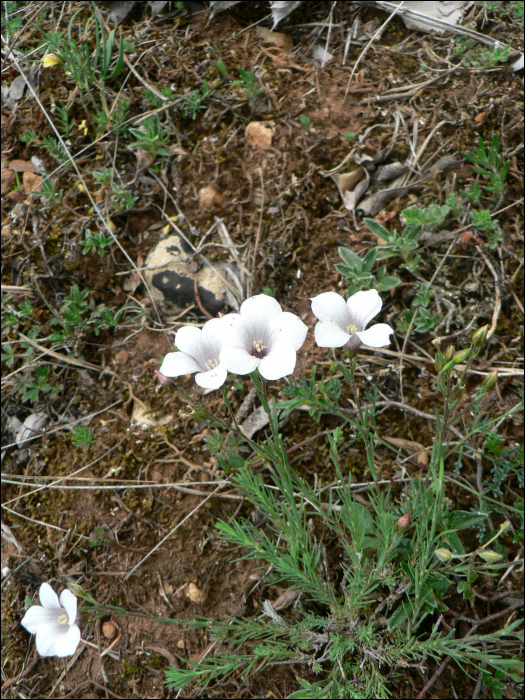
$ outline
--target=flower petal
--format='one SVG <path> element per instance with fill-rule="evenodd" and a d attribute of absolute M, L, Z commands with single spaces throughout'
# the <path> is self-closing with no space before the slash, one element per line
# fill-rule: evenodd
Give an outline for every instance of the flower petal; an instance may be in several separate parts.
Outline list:
<path fill-rule="evenodd" d="M 43 626 L 38 629 L 35 642 L 38 654 L 43 657 L 52 656 L 56 655 L 55 646 L 58 638 L 65 626 L 60 624 L 55 620 L 55 622 Z"/>
<path fill-rule="evenodd" d="M 21 622 L 22 626 L 31 634 L 36 634 L 40 628 L 47 625 L 56 623 L 60 608 L 44 608 L 38 605 L 32 605 L 26 612 Z"/>
<path fill-rule="evenodd" d="M 314 331 L 315 341 L 319 347 L 341 347 L 345 345 L 350 338 L 350 335 L 341 329 L 339 325 L 334 321 L 319 321 L 316 325 Z"/>
<path fill-rule="evenodd" d="M 177 331 L 175 338 L 175 344 L 177 349 L 194 358 L 201 365 L 201 369 L 205 367 L 205 363 L 209 358 L 205 357 L 204 346 L 201 329 L 194 326 L 184 326 Z"/>
<path fill-rule="evenodd" d="M 359 331 L 364 331 L 368 323 L 378 314 L 382 307 L 382 300 L 378 292 L 374 289 L 364 291 L 360 291 L 351 296 L 347 301 L 347 306 L 351 319 L 350 323 L 354 324 Z"/>
<path fill-rule="evenodd" d="M 54 654 L 59 657 L 69 656 L 74 654 L 80 641 L 81 637 L 80 628 L 76 625 L 72 625 L 68 627 L 61 624 L 62 630 L 57 636 L 54 647 Z"/>
<path fill-rule="evenodd" d="M 334 291 L 323 293 L 311 299 L 313 312 L 318 319 L 323 322 L 334 322 L 338 324 L 341 329 L 346 330 L 351 321 L 346 303 L 343 298 Z"/>
<path fill-rule="evenodd" d="M 233 373 L 242 375 L 251 373 L 256 369 L 260 361 L 258 358 L 252 356 L 243 347 L 224 347 L 220 354 L 220 364 Z"/>
<path fill-rule="evenodd" d="M 181 375 L 190 374 L 194 372 L 199 372 L 203 369 L 193 357 L 191 357 L 184 352 L 173 352 L 166 355 L 159 371 L 164 375 L 168 377 L 177 377 Z"/>
<path fill-rule="evenodd" d="M 212 319 L 205 323 L 202 329 L 202 341 L 211 349 L 216 349 L 217 353 L 217 360 L 218 358 L 218 354 L 222 346 L 222 337 L 224 334 L 224 325 L 219 318 L 215 319 Z"/>
<path fill-rule="evenodd" d="M 272 342 L 283 342 L 290 343 L 297 352 L 304 343 L 308 330 L 308 328 L 297 315 L 288 312 L 284 312 L 271 321 L 272 331 Z"/>
<path fill-rule="evenodd" d="M 223 346 L 244 346 L 244 328 L 240 314 L 236 313 L 230 313 L 218 319 L 221 325 L 219 332 Z"/>
<path fill-rule="evenodd" d="M 206 372 L 196 374 L 195 378 L 195 382 L 200 386 L 207 389 L 218 389 L 223 385 L 227 377 L 227 369 L 220 365 L 216 368 Z"/>
<path fill-rule="evenodd" d="M 293 373 L 296 362 L 296 351 L 292 344 L 285 342 L 277 342 L 272 345 L 271 351 L 265 357 L 260 360 L 259 369 L 260 374 L 267 380 L 276 380 Z"/>
<path fill-rule="evenodd" d="M 67 613 L 69 625 L 73 625 L 76 621 L 77 609 L 77 598 L 69 589 L 65 589 L 60 595 L 60 603 Z"/>
<path fill-rule="evenodd" d="M 43 583 L 40 587 L 39 592 L 39 597 L 41 604 L 44 608 L 61 608 L 58 597 L 56 593 L 51 586 L 47 583 Z"/>
<path fill-rule="evenodd" d="M 390 335 L 394 333 L 393 329 L 387 324 L 376 324 L 367 330 L 366 330 L 355 333 L 364 344 L 370 347 L 383 347 L 390 344 Z"/>
<path fill-rule="evenodd" d="M 274 297 L 264 294 L 260 294 L 251 297 L 244 301 L 240 308 L 240 313 L 243 320 L 248 322 L 252 321 L 256 321 L 263 324 L 268 321 L 273 317 L 282 313 L 281 307 Z"/>

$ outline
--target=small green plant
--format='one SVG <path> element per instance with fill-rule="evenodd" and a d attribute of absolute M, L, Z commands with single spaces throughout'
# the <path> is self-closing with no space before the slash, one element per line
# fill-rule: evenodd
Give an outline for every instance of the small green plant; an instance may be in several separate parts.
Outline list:
<path fill-rule="evenodd" d="M 58 392 L 58 388 L 49 382 L 50 366 L 39 366 L 33 370 L 24 372 L 22 378 L 19 382 L 18 386 L 18 390 L 22 395 L 22 402 L 29 401 L 33 403 L 37 403 L 40 393 L 50 393 L 54 394 Z"/>
<path fill-rule="evenodd" d="M 108 236 L 102 231 L 97 232 L 96 234 L 92 234 L 90 230 L 86 228 L 85 235 L 85 240 L 80 242 L 83 248 L 82 252 L 84 256 L 92 252 L 96 252 L 100 257 L 104 257 L 106 253 L 106 249 L 111 247 L 115 240 L 113 236 Z"/>
<path fill-rule="evenodd" d="M 151 164 L 158 155 L 163 155 L 168 156 L 172 154 L 167 143 L 171 130 L 169 125 L 165 127 L 161 125 L 158 115 L 155 114 L 147 119 L 137 128 L 130 128 L 129 131 L 137 140 L 131 143 L 130 147 L 148 155 Z"/>
<path fill-rule="evenodd" d="M 41 186 L 42 190 L 41 192 L 35 192 L 35 194 L 41 197 L 44 203 L 43 205 L 45 209 L 50 209 L 61 205 L 63 196 L 63 189 L 57 189 L 57 179 L 48 177 L 42 180 Z"/>
<path fill-rule="evenodd" d="M 1 22 L 2 34 L 10 41 L 23 26 L 23 16 L 17 11 L 21 3 L 13 0 L 3 0 L 1 6 Z"/>
<path fill-rule="evenodd" d="M 406 209 L 401 212 L 407 223 L 401 234 L 398 234 L 395 228 L 391 233 L 381 224 L 373 219 L 365 218 L 364 223 L 369 230 L 384 241 L 378 247 L 377 259 L 387 259 L 396 256 L 401 257 L 404 262 L 402 266 L 411 271 L 416 271 L 419 265 L 420 256 L 413 253 L 418 248 L 420 235 L 423 227 L 420 223 L 411 222 L 410 220 L 418 210 L 410 209 Z"/>
<path fill-rule="evenodd" d="M 223 61 L 220 59 L 219 61 L 218 59 L 216 66 L 219 73 L 224 77 L 228 76 L 228 72 L 226 67 Z"/>
<path fill-rule="evenodd" d="M 345 139 L 351 141 L 356 139 L 357 135 L 355 132 L 351 131 L 346 133 L 345 132 L 344 137 Z"/>
<path fill-rule="evenodd" d="M 84 426 L 77 426 L 71 429 L 71 438 L 72 442 L 75 447 L 82 448 L 86 452 L 91 449 L 95 441 L 94 436 L 94 429 L 89 428 Z"/>
<path fill-rule="evenodd" d="M 199 111 L 207 108 L 203 101 L 210 96 L 212 92 L 207 81 L 205 80 L 199 90 L 195 90 L 186 95 L 182 96 L 181 112 L 185 116 L 191 115 L 192 119 L 195 120 Z"/>
<path fill-rule="evenodd" d="M 241 80 L 236 82 L 241 85 L 245 92 L 247 100 L 251 103 L 255 102 L 260 95 L 264 93 L 264 89 L 258 85 L 257 77 L 254 70 L 248 72 L 239 67 L 238 70 Z"/>
<path fill-rule="evenodd" d="M 276 291 L 274 288 L 266 286 L 263 286 L 263 293 L 268 295 L 271 296 L 275 297 L 276 293 Z"/>
<path fill-rule="evenodd" d="M 414 207 L 401 211 L 407 225 L 419 226 L 427 228 L 432 228 L 436 226 L 441 225 L 446 218 L 450 211 L 450 206 L 447 204 L 440 206 L 436 204 L 432 204 L 425 208 Z"/>
<path fill-rule="evenodd" d="M 108 168 L 104 167 L 101 171 L 93 171 L 92 174 L 95 182 L 103 188 L 107 193 L 111 192 L 110 199 L 113 205 L 114 211 L 123 211 L 133 207 L 137 199 L 129 191 L 122 188 L 116 184 L 114 176 L 113 168 Z"/>
<path fill-rule="evenodd" d="M 124 51 L 123 36 L 120 37 L 115 65 L 111 68 L 113 61 L 112 55 L 116 29 L 111 30 L 107 35 L 96 5 L 92 3 L 95 20 L 95 49 L 93 55 L 88 40 L 93 22 L 91 18 L 87 20 L 84 28 L 78 26 L 76 30 L 76 36 L 73 35 L 74 23 L 78 15 L 83 10 L 78 10 L 72 17 L 68 25 L 67 33 L 54 31 L 44 34 L 45 40 L 45 48 L 57 57 L 63 66 L 65 75 L 74 81 L 82 92 L 90 90 L 92 84 L 97 80 L 103 83 L 116 77 L 122 69 L 124 58 Z"/>
<path fill-rule="evenodd" d="M 494 67 L 507 61 L 510 50 L 509 46 L 502 47 L 496 43 L 491 47 L 480 47 L 474 39 L 461 36 L 456 36 L 454 51 L 455 54 L 462 59 L 463 64 L 477 69 Z"/>
<path fill-rule="evenodd" d="M 474 154 L 463 151 L 462 154 L 465 159 L 475 164 L 474 171 L 490 182 L 490 185 L 483 185 L 483 189 L 492 194 L 497 198 L 503 195 L 506 189 L 506 180 L 510 166 L 510 161 L 504 161 L 499 154 L 499 143 L 498 136 L 494 133 L 491 145 L 486 147 L 480 135 Z"/>
<path fill-rule="evenodd" d="M 301 125 L 304 130 L 308 132 L 311 130 L 313 125 L 310 119 L 307 115 L 301 115 L 299 119 Z"/>
<path fill-rule="evenodd" d="M 491 218 L 490 210 L 471 210 L 470 215 L 473 225 L 486 236 L 487 244 L 490 248 L 494 248 L 502 242 L 498 220 L 494 218 Z"/>
<path fill-rule="evenodd" d="M 156 94 L 149 89 L 145 89 L 144 95 L 148 103 L 152 108 L 157 109 L 161 107 L 166 103 Z M 177 97 L 175 85 L 170 86 L 165 86 L 160 89 L 161 94 L 165 97 L 172 101 Z"/>
<path fill-rule="evenodd" d="M 376 247 L 367 252 L 362 259 L 356 253 L 345 247 L 339 247 L 338 250 L 339 255 L 343 261 L 343 264 L 336 264 L 335 267 L 346 279 L 349 285 L 346 295 L 349 296 L 360 290 L 365 289 L 374 288 L 380 291 L 387 291 L 399 285 L 402 281 L 395 275 L 388 275 L 385 267 L 381 267 L 372 274 L 372 270 L 378 256 L 378 248 Z"/>
<path fill-rule="evenodd" d="M 118 134 L 126 133 L 126 129 L 123 125 L 127 118 L 131 106 L 131 102 L 121 97 L 119 97 L 110 111 L 104 103 L 97 107 L 97 111 L 93 115 L 93 122 L 98 132 L 114 130 Z"/>

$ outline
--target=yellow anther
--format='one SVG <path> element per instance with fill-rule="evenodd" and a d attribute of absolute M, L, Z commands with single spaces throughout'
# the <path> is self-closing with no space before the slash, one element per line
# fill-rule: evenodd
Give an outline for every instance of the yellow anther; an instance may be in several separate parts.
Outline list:
<path fill-rule="evenodd" d="M 205 364 L 206 370 L 210 371 L 218 367 L 219 365 L 219 361 L 215 359 L 209 359 Z"/>
<path fill-rule="evenodd" d="M 353 324 L 350 324 L 347 328 L 347 332 L 350 336 L 351 335 L 357 331 L 357 326 Z"/>
<path fill-rule="evenodd" d="M 57 619 L 58 623 L 61 624 L 67 624 L 68 622 L 68 615 L 66 614 L 61 614 Z"/>
<path fill-rule="evenodd" d="M 269 346 L 264 346 L 262 340 L 257 340 L 253 343 L 257 352 L 260 353 L 265 349 Z"/>

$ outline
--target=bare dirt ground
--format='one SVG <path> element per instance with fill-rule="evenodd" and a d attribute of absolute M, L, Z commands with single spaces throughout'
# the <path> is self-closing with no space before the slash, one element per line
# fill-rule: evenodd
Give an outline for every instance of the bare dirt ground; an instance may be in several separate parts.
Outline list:
<path fill-rule="evenodd" d="M 422 160 L 454 155 L 458 163 L 383 206 L 375 217 L 389 228 L 402 228 L 401 209 L 439 204 L 478 179 L 473 165 L 461 156 L 498 134 L 500 153 L 510 162 L 505 193 L 498 205 L 501 240 L 492 248 L 468 220 L 461 231 L 437 231 L 417 250 L 421 257 L 416 276 L 398 267 L 401 284 L 385 293 L 381 320 L 397 328 L 389 354 L 365 351 L 358 355 L 364 384 L 377 386 L 385 402 L 407 402 L 416 412 L 392 409 L 379 417 L 379 433 L 431 446 L 436 424 L 420 415 L 433 414 L 440 403 L 434 384 L 432 339 L 438 335 L 459 347 L 477 326 L 495 324 L 494 333 L 468 382 L 473 387 L 496 367 L 501 374 L 497 390 L 483 408 L 489 415 L 502 414 L 517 402 L 522 385 L 523 88 L 507 63 L 475 67 L 453 50 L 456 36 L 411 31 L 395 16 L 352 71 L 367 42 L 345 41 L 357 13 L 370 38 L 388 14 L 351 3 L 306 3 L 275 29 L 293 40 L 293 54 L 258 35 L 257 27 L 271 28 L 267 3 L 248 2 L 211 20 L 207 9 L 175 18 L 151 17 L 151 9 L 141 2 L 116 29 L 129 44 L 122 72 L 104 86 L 109 108 L 122 96 L 129 106 L 125 119 L 134 121 L 153 110 L 170 133 L 168 144 L 184 152 L 157 156 L 150 169 L 130 146 L 129 134 L 94 122 L 100 83 L 71 98 L 76 85 L 61 64 L 42 68 L 42 32 L 65 32 L 75 11 L 83 27 L 92 14 L 89 2 L 11 4 L 23 23 L 15 28 L 17 60 L 2 54 L 2 90 L 19 76 L 17 64 L 32 80 L 40 105 L 29 91 L 2 106 L 2 397 L 2 520 L 7 527 L 2 552 L 2 641 L 4 697 L 176 697 L 164 687 L 164 669 L 200 659 L 212 643 L 207 634 L 151 620 L 258 615 L 264 599 L 276 600 L 287 587 L 266 586 L 252 562 L 238 561 L 214 530 L 215 520 L 250 516 L 250 510 L 234 489 L 223 489 L 203 503 L 224 474 L 204 443 L 212 431 L 186 412 L 186 404 L 154 376 L 180 325 L 205 322 L 201 298 L 179 312 L 152 301 L 138 273 L 172 219 L 194 245 L 221 218 L 247 271 L 252 295 L 268 287 L 286 310 L 296 312 L 311 329 L 315 322 L 309 298 L 326 290 L 344 292 L 349 284 L 335 268 L 342 245 L 362 256 L 377 244 L 377 237 L 346 209 L 330 171 L 343 162 L 353 147 L 371 157 L 390 144 L 396 118 L 400 128 L 389 159 L 402 162 L 432 134 Z M 34 642 L 21 626 L 25 598 L 34 598 L 42 581 L 79 584 L 97 600 L 144 616 L 108 616 L 83 628 L 84 643 L 75 659 L 36 659 Z M 333 471 L 324 440 L 314 435 L 336 425 L 325 419 L 320 426 L 304 412 L 296 411 L 282 430 L 288 447 L 305 442 L 293 458 L 301 475 L 333 482 Z M 56 205 L 34 193 L 41 183 L 39 173 L 16 170 L 13 160 L 28 164 L 36 154 L 49 174 L 60 164 L 43 140 L 55 136 L 42 108 L 59 124 L 60 106 L 69 104 L 70 130 L 64 135 L 84 182 L 72 167 L 59 170 L 54 191 L 64 190 Z M 208 688 L 202 697 L 287 697 L 299 687 L 292 665 Z M 429 280 L 439 267 L 430 309 L 442 319 L 429 332 L 413 332 L 404 346 L 406 328 L 395 325 L 413 301 L 417 281 Z M 521 50 L 523 36 L 506 15 L 487 15 L 482 3 L 474 3 L 468 18 L 478 31 Z M 53 322 L 74 285 L 87 292 L 86 325 L 73 328 L 73 343 L 48 340 L 62 326 Z M 452 662 L 433 687 L 428 697 L 471 697 L 476 683 Z M 115 229 L 119 244 L 84 253 L 85 230 L 105 232 L 84 190 L 86 185 Z M 329 358 L 310 334 L 298 355 L 296 377 L 327 370 Z M 416 697 L 437 668 L 430 662 L 424 674 L 412 671 L 392 681 L 392 697 Z M 12 423 L 42 411 L 48 418 L 44 436 L 18 445 Z M 201 89 L 206 80 L 209 89 L 193 112 L 146 92 L 170 89 L 182 97 Z M 269 148 L 252 148 L 244 131 L 250 122 L 268 122 L 273 134 Z M 522 483 L 516 473 L 505 480 L 496 500 L 522 508 Z M 205 253 L 213 263 L 231 263 L 232 253 L 214 228 Z M 498 428 L 507 448 L 522 442 L 521 412 Z M 116 324 L 93 331 L 102 305 L 114 311 L 129 306 L 148 315 L 126 312 Z M 136 199 L 128 212 L 120 204 L 124 198 L 92 174 L 112 167 L 114 182 Z M 400 454 L 379 446 L 383 478 L 394 480 Z M 81 419 L 94 433 L 88 449 L 74 445 L 70 426 Z M 248 377 L 238 377 L 228 393 L 236 411 L 251 388 Z M 359 450 L 349 448 L 346 469 L 359 481 L 367 463 Z M 451 485 L 448 495 L 465 510 L 478 507 L 477 497 Z M 522 565 L 506 578 L 510 596 L 521 597 Z M 255 72 L 258 95 L 250 99 L 238 68 Z M 208 409 L 227 416 L 218 392 L 199 397 Z M 334 56 L 324 67 L 310 57 L 313 45 L 325 47 Z M 524 555 L 520 538 L 506 542 L 508 561 Z M 465 459 L 462 476 L 476 484 L 476 462 Z M 417 479 L 422 466 L 413 459 L 404 463 L 408 474 Z M 192 396 L 200 396 L 191 376 L 180 381 Z M 489 597 L 494 583 L 487 576 L 478 593 Z M 197 691 L 187 687 L 179 697 L 194 697 Z M 200 591 L 191 600 L 189 583 Z M 86 41 L 95 42 L 91 25 Z"/>

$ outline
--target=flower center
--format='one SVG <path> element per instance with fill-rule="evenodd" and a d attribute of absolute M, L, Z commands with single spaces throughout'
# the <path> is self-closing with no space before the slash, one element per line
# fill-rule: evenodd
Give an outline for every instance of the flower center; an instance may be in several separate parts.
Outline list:
<path fill-rule="evenodd" d="M 262 340 L 254 340 L 253 343 L 254 348 L 252 350 L 251 354 L 256 357 L 260 359 L 265 356 L 264 355 L 264 351 L 268 346 L 264 345 Z"/>
<path fill-rule="evenodd" d="M 350 324 L 347 328 L 347 332 L 350 336 L 351 335 L 357 331 L 357 326 L 353 324 Z"/>
<path fill-rule="evenodd" d="M 220 362 L 216 359 L 209 359 L 205 364 L 206 370 L 210 371 L 218 367 Z"/>
<path fill-rule="evenodd" d="M 57 622 L 60 624 L 67 624 L 68 622 L 68 615 L 64 613 L 60 615 L 59 615 L 57 619 Z"/>

